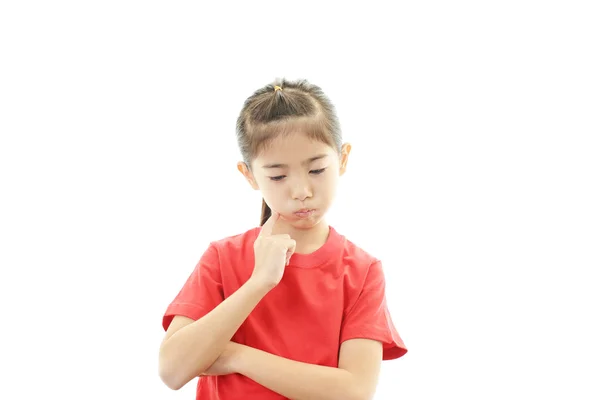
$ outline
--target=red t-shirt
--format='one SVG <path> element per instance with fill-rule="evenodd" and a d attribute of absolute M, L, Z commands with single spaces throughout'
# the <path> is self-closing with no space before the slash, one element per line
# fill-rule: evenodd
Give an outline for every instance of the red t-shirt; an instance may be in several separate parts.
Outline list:
<path fill-rule="evenodd" d="M 236 342 L 293 360 L 337 368 L 340 344 L 351 338 L 366 338 L 381 341 L 384 349 L 383 360 L 395 359 L 404 355 L 407 350 L 392 321 L 387 307 L 384 276 L 381 262 L 348 240 L 331 227 L 326 244 L 311 254 L 293 254 L 280 283 L 261 300 L 232 338 Z M 174 316 L 181 315 L 197 320 L 215 308 L 221 302 L 240 288 L 251 276 L 254 265 L 254 242 L 262 228 L 256 227 L 244 233 L 211 242 L 182 289 L 168 307 L 163 318 L 163 327 L 166 331 Z M 244 399 L 279 400 L 286 398 L 239 374 L 217 376 L 200 376 L 197 383 L 197 399 L 216 400 Z"/>

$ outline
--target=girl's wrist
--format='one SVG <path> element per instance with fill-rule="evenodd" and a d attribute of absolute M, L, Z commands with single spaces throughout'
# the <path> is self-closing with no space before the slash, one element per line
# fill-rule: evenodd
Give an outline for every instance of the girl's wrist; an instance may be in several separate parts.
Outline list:
<path fill-rule="evenodd" d="M 276 285 L 265 283 L 258 278 L 252 275 L 246 283 L 246 285 L 249 285 L 252 289 L 253 291 L 258 293 L 263 297 L 271 291 Z"/>
<path fill-rule="evenodd" d="M 231 361 L 231 368 L 233 371 L 233 373 L 238 373 L 243 375 L 245 368 L 247 364 L 246 362 L 248 355 L 252 348 L 248 346 L 236 343 L 235 348 L 234 355 Z"/>
<path fill-rule="evenodd" d="M 226 350 L 229 354 L 227 362 L 227 370 L 231 373 L 239 373 L 238 368 L 239 370 L 240 359 L 242 355 L 244 345 L 231 341 L 227 344 L 227 348 Z"/>

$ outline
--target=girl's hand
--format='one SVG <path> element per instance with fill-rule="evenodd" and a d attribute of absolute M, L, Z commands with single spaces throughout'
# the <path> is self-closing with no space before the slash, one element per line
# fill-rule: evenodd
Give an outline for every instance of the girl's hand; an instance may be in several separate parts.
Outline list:
<path fill-rule="evenodd" d="M 264 224 L 259 235 L 254 243 L 255 263 L 252 278 L 256 279 L 261 285 L 271 289 L 279 284 L 283 276 L 285 268 L 295 250 L 296 243 L 288 234 L 272 235 L 273 228 L 279 217 L 279 213 L 273 212 L 271 216 Z"/>
<path fill-rule="evenodd" d="M 217 360 L 204 372 L 200 374 L 201 376 L 216 375 L 226 375 L 236 373 L 236 361 L 240 354 L 240 353 L 244 346 L 240 344 L 230 341 L 225 348 Z"/>

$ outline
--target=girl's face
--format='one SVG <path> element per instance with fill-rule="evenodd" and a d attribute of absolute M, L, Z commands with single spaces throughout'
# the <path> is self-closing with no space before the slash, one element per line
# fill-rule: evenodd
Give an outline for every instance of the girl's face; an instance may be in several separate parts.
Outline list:
<path fill-rule="evenodd" d="M 253 188 L 260 191 L 268 206 L 274 211 L 279 213 L 280 217 L 296 228 L 306 229 L 315 226 L 320 222 L 331 205 L 335 196 L 339 177 L 345 172 L 349 152 L 351 148 L 349 144 L 343 144 L 341 158 L 333 148 L 323 142 L 311 140 L 303 132 L 294 132 L 288 135 L 276 137 L 252 162 L 250 172 L 243 162 L 238 163 L 238 169 L 242 172 Z"/>

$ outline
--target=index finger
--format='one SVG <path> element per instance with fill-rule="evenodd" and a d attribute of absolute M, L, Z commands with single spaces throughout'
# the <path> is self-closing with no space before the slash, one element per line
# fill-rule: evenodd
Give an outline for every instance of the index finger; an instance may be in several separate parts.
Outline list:
<path fill-rule="evenodd" d="M 272 234 L 272 231 L 275 224 L 279 217 L 279 214 L 276 212 L 272 212 L 272 214 L 265 223 L 262 227 L 259 235 L 264 236 L 268 236 Z"/>

